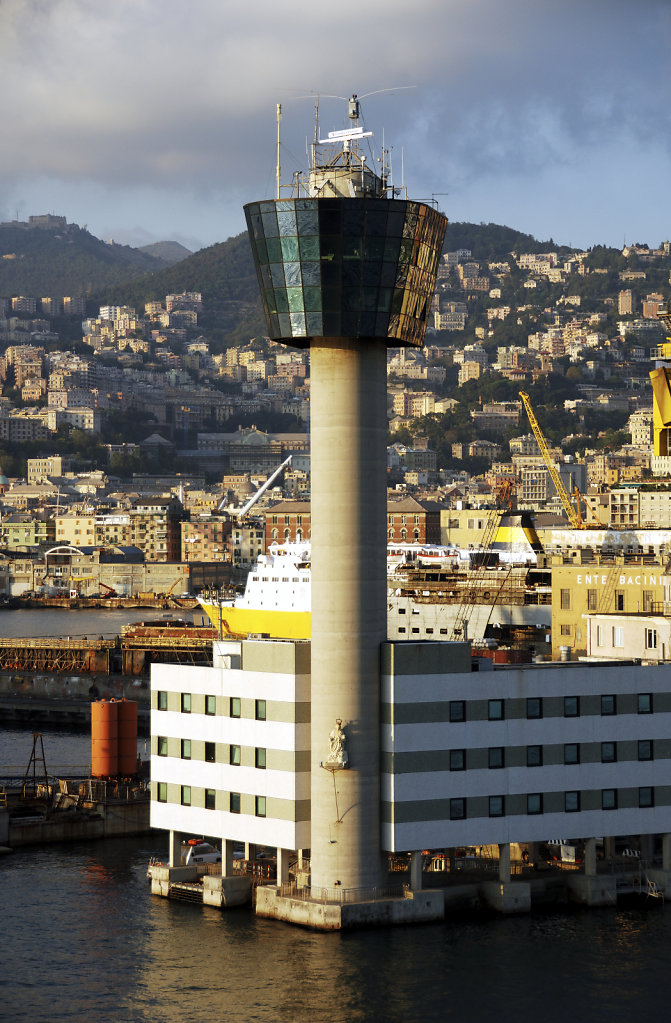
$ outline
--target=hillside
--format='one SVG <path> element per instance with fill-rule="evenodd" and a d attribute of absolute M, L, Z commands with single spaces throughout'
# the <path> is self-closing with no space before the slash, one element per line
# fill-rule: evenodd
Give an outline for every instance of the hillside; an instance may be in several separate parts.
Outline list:
<path fill-rule="evenodd" d="M 192 251 L 179 243 L 175 241 L 161 241 L 140 247 L 139 246 L 138 251 L 142 252 L 160 261 L 166 266 L 172 265 L 192 255 Z"/>
<path fill-rule="evenodd" d="M 61 229 L 30 229 L 10 224 L 1 224 L 0 229 L 0 297 L 10 297 L 16 295 L 42 296 L 89 295 L 102 288 L 124 282 L 132 275 L 151 273 L 164 266 L 163 261 L 129 246 L 105 243 L 77 225 L 71 224 Z"/>
<path fill-rule="evenodd" d="M 570 249 L 566 246 L 559 245 L 551 239 L 547 241 L 539 241 L 532 236 L 502 225 L 491 223 L 474 224 L 469 222 L 450 222 L 447 227 L 444 246 L 445 251 L 455 251 L 459 249 L 470 249 L 474 261 L 504 261 L 511 253 L 553 251 L 568 253 Z"/>
<path fill-rule="evenodd" d="M 141 311 L 148 300 L 162 300 L 166 294 L 187 291 L 200 291 L 203 297 L 204 311 L 199 323 L 218 348 L 218 343 L 228 345 L 265 332 L 265 323 L 258 294 L 258 287 L 247 232 L 201 250 L 172 266 L 152 274 L 128 281 L 121 287 L 107 288 L 96 296 L 96 300 L 129 304 Z"/>
<path fill-rule="evenodd" d="M 199 327 L 212 341 L 215 351 L 266 332 L 248 238 L 246 232 L 175 261 L 178 256 L 189 251 L 175 243 L 160 243 L 139 249 L 102 242 L 74 224 L 63 230 L 31 230 L 0 224 L 0 296 L 84 294 L 90 299 L 89 311 L 93 313 L 99 303 L 131 304 L 141 312 L 148 300 L 162 300 L 166 294 L 195 290 L 203 294 L 204 308 Z M 506 261 L 512 252 L 570 251 L 552 240 L 542 241 L 501 224 L 448 223 L 444 250 L 470 249 L 475 261 Z M 599 247 L 594 250 L 595 262 L 615 270 L 621 253 Z M 580 287 L 587 291 L 596 285 L 589 278 Z M 602 279 L 597 283 L 602 287 L 613 283 Z"/>

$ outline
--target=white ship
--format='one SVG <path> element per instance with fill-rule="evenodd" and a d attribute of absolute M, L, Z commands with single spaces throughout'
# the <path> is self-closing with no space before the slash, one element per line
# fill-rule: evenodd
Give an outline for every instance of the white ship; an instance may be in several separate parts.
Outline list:
<path fill-rule="evenodd" d="M 483 639 L 487 626 L 529 626 L 550 627 L 550 588 L 530 579 L 531 567 L 525 551 L 515 567 L 510 563 L 490 569 L 472 569 L 473 550 L 436 545 L 390 544 L 387 551 L 388 579 L 388 636 L 393 639 L 406 638 L 439 639 L 452 638 L 455 623 L 467 591 L 475 607 L 470 614 L 469 638 Z M 311 634 L 310 543 L 300 542 L 272 546 L 249 573 L 244 593 L 231 600 L 205 595 L 198 600 L 220 636 L 231 637 L 254 635 L 307 640 Z M 433 570 L 437 574 L 433 580 L 427 577 Z M 477 580 L 477 591 L 474 596 L 473 579 Z"/>

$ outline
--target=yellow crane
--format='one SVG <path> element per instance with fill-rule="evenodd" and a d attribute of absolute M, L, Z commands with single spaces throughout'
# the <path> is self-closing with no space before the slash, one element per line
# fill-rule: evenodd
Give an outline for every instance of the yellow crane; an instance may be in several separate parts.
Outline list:
<path fill-rule="evenodd" d="M 553 460 L 543 433 L 531 405 L 529 395 L 525 392 L 520 391 L 519 394 L 521 398 L 544 461 L 568 519 L 571 526 L 576 529 L 585 529 L 587 524 L 583 522 L 581 517 L 573 506 L 570 498 L 556 465 Z"/>

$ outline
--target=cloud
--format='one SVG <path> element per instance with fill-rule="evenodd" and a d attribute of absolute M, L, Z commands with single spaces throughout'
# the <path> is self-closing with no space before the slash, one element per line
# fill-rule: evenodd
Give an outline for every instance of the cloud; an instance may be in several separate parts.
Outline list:
<path fill-rule="evenodd" d="M 650 174 L 668 175 L 671 116 L 668 109 L 671 12 L 667 0 L 641 0 L 635 9 L 625 0 L 505 0 L 416 0 L 412 10 L 398 0 L 347 1 L 303 11 L 265 0 L 232 6 L 213 0 L 121 0 L 0 0 L 0 83 L 4 104 L 0 205 L 10 208 L 20 196 L 35 196 L 47 181 L 54 193 L 98 190 L 109 211 L 130 205 L 122 230 L 142 221 L 141 196 L 154 195 L 147 207 L 184 208 L 173 220 L 181 234 L 194 235 L 184 218 L 202 216 L 207 204 L 222 210 L 222 222 L 240 223 L 240 203 L 272 191 L 275 162 L 275 103 L 283 103 L 283 165 L 287 180 L 297 164 L 304 166 L 306 138 L 312 134 L 312 102 L 304 97 L 318 90 L 323 129 L 343 126 L 345 103 L 328 97 L 378 92 L 364 101 L 364 120 L 394 144 L 393 163 L 399 169 L 402 149 L 407 172 L 421 193 L 491 187 L 491 182 L 537 181 L 553 169 L 593 166 L 600 152 L 616 149 L 623 161 L 646 152 L 660 164 Z M 392 92 L 376 91 L 409 84 L 416 88 Z"/>

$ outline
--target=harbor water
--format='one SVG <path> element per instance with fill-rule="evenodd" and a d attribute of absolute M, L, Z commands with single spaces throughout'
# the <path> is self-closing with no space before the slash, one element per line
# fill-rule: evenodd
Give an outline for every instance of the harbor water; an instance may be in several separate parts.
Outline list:
<path fill-rule="evenodd" d="M 671 907 L 648 911 L 566 910 L 514 918 L 488 917 L 460 918 L 436 925 L 323 935 L 256 918 L 248 908 L 222 911 L 151 897 L 145 873 L 150 856 L 165 856 L 166 839 L 160 835 L 26 849 L 0 858 L 0 917 L 3 927 L 0 990 L 2 1023 L 210 1023 L 212 1019 L 304 1023 L 357 1023 L 453 1020 L 457 1023 L 495 1018 L 501 1023 L 529 1017 L 559 1023 L 575 1017 L 629 1023 L 650 1013 L 665 1019 L 668 1001 L 666 982 L 671 935 Z M 45 755 L 65 770 L 74 769 L 87 758 L 87 737 L 76 733 L 44 732 Z M 32 743 L 30 731 L 0 730 L 0 760 L 27 761 Z"/>
<path fill-rule="evenodd" d="M 671 939 L 671 906 L 647 911 L 563 909 L 518 917 L 462 917 L 434 925 L 332 934 L 316 933 L 257 918 L 248 908 L 224 911 L 151 897 L 146 874 L 148 859 L 166 855 L 166 835 L 157 835 L 18 850 L 0 858 L 0 917 L 3 933 L 0 967 L 0 1017 L 4 1023 L 205 1023 L 215 1020 L 309 1023 L 407 1023 L 444 1020 L 472 1023 L 491 1018 L 501 1023 L 527 1018 L 553 1023 L 576 1019 L 629 1023 L 650 1014 L 665 1019 L 668 1002 L 666 980 Z M 105 612 L 93 612 L 98 621 L 76 626 L 85 612 L 6 612 L 0 615 L 0 633 L 7 635 L 109 634 L 119 627 Z M 89 738 L 86 734 L 44 730 L 44 747 L 49 773 L 74 773 L 90 762 Z M 0 773 L 10 767 L 25 770 L 32 746 L 31 730 L 0 728 Z M 7 630 L 22 628 L 18 616 L 30 619 L 25 632 Z"/>

